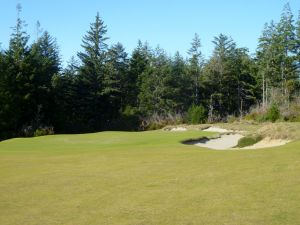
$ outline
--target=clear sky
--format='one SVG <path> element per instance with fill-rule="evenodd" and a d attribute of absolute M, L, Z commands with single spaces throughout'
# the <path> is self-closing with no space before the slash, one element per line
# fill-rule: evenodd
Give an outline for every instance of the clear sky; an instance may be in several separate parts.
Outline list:
<path fill-rule="evenodd" d="M 297 17 L 300 9 L 300 0 L 204 0 L 136 0 L 0 0 L 0 40 L 3 49 L 8 46 L 9 37 L 16 20 L 16 4 L 20 2 L 23 8 L 21 16 L 28 25 L 26 29 L 31 36 L 32 41 L 35 37 L 35 24 L 38 19 L 43 29 L 48 30 L 57 40 L 63 61 L 68 61 L 72 55 L 81 50 L 81 39 L 89 28 L 89 24 L 93 21 L 98 10 L 108 29 L 109 44 L 121 42 L 129 54 L 136 46 L 138 40 L 147 41 L 153 47 L 159 46 L 163 48 L 170 54 L 174 54 L 177 50 L 185 56 L 195 32 L 199 34 L 202 44 L 202 51 L 207 59 L 213 50 L 212 38 L 220 33 L 231 36 L 237 43 L 238 47 L 248 47 L 251 53 L 255 52 L 258 38 L 263 28 L 264 23 L 273 20 L 278 21 L 284 4 L 289 2 L 294 13 Z"/>

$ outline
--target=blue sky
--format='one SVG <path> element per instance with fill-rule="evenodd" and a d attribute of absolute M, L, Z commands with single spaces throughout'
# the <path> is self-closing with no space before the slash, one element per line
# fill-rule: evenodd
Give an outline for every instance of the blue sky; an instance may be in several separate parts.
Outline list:
<path fill-rule="evenodd" d="M 258 38 L 263 28 L 264 23 L 273 20 L 278 21 L 284 4 L 289 2 L 294 13 L 297 17 L 300 9 L 300 0 L 294 0 L 211 0 L 151 0 L 147 1 L 135 0 L 63 0 L 0 0 L 0 40 L 3 49 L 8 46 L 9 37 L 16 20 L 16 4 L 20 2 L 23 8 L 21 15 L 28 25 L 26 29 L 31 36 L 32 41 L 35 37 L 35 24 L 38 19 L 42 27 L 57 39 L 63 61 L 68 61 L 72 55 L 81 50 L 81 39 L 89 28 L 89 24 L 93 21 L 98 10 L 108 28 L 109 44 L 121 42 L 129 53 L 136 47 L 138 40 L 147 41 L 153 47 L 159 46 L 163 48 L 170 54 L 174 54 L 177 50 L 185 56 L 195 32 L 199 34 L 202 44 L 202 51 L 207 59 L 210 55 L 213 48 L 212 40 L 214 36 L 223 33 L 232 37 L 239 47 L 248 47 L 251 53 L 255 52 Z"/>

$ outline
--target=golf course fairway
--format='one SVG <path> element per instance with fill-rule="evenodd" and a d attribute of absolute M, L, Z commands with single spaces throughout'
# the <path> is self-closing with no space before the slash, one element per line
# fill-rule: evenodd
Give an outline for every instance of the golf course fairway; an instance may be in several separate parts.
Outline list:
<path fill-rule="evenodd" d="M 199 131 L 173 132 L 159 130 L 143 132 L 106 132 L 77 135 L 57 135 L 32 138 L 19 138 L 0 142 L 0 225 L 7 225 L 123 225 L 265 225 L 300 225 L 300 141 L 295 141 L 283 146 L 273 148 L 250 150 L 211 150 L 190 145 L 183 145 L 181 141 L 191 138 L 196 138 L 213 134 Z"/>

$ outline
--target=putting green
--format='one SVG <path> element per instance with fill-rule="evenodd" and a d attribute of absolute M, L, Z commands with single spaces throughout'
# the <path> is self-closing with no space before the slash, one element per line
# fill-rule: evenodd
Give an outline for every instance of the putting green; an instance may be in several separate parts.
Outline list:
<path fill-rule="evenodd" d="M 108 224 L 113 225 L 173 225 L 192 224 L 219 225 L 247 224 L 300 225 L 300 142 L 293 142 L 281 147 L 257 150 L 215 151 L 181 144 L 180 141 L 192 138 L 197 138 L 208 134 L 200 131 L 174 132 L 157 131 L 149 132 L 107 132 L 78 135 L 58 135 L 34 138 L 8 140 L 0 143 L 0 224 L 7 225 L 56 225 Z"/>

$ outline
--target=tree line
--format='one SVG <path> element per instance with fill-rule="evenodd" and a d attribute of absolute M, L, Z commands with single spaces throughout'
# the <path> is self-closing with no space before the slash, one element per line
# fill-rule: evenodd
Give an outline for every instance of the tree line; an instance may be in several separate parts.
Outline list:
<path fill-rule="evenodd" d="M 254 105 L 259 104 L 265 106 L 272 101 L 271 95 L 277 91 L 287 107 L 300 90 L 299 79 L 300 57 L 300 16 L 295 20 L 288 3 L 284 8 L 280 21 L 266 24 L 259 41 L 257 52 L 254 56 L 250 55 L 247 48 L 239 48 L 231 37 L 221 34 L 213 38 L 214 48 L 212 55 L 208 60 L 203 58 L 199 34 L 195 34 L 186 59 L 177 51 L 174 56 L 169 56 L 161 47 L 151 48 L 148 43 L 139 41 L 137 46 L 129 56 L 120 42 L 109 46 L 106 26 L 98 13 L 87 32 L 82 39 L 82 50 L 73 57 L 65 68 L 62 67 L 59 50 L 56 40 L 46 31 L 42 33 L 38 22 L 36 40 L 29 44 L 29 37 L 24 28 L 24 21 L 20 18 L 21 6 L 17 6 L 18 15 L 16 24 L 13 29 L 8 48 L 0 50 L 0 140 L 18 136 L 32 136 L 42 129 L 58 133 L 73 133 L 90 132 L 113 129 L 124 129 L 128 130 L 143 129 L 143 120 L 154 115 L 165 117 L 169 115 L 180 115 L 188 120 L 192 111 L 200 112 L 199 122 L 209 122 L 220 121 L 229 115 L 242 116 Z"/>

